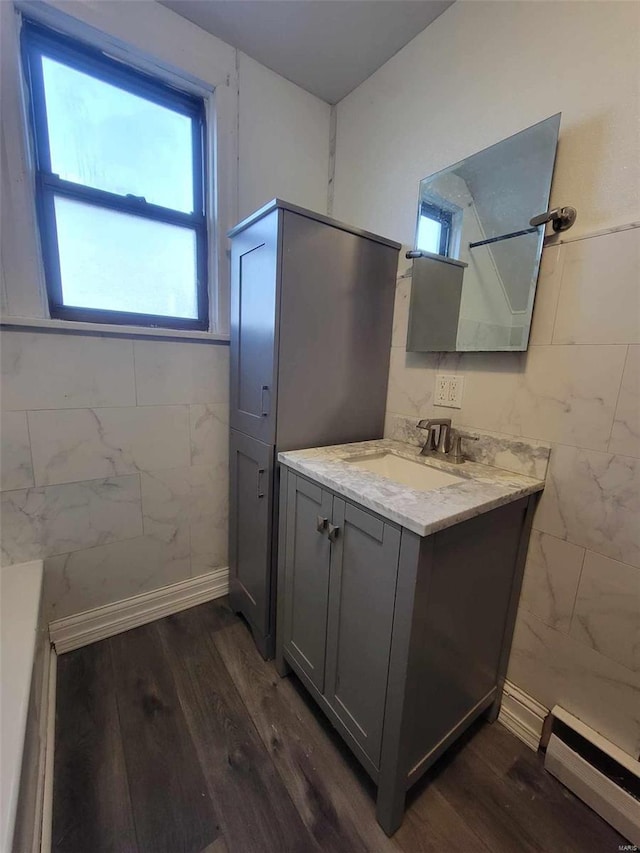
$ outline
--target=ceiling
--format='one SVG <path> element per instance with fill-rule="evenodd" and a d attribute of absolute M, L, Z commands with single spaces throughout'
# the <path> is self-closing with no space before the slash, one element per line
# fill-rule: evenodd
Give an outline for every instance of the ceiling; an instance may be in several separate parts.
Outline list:
<path fill-rule="evenodd" d="M 450 6 L 454 0 L 160 0 L 164 5 L 226 42 L 239 49 L 267 67 L 331 104 L 336 103 L 361 83 Z"/>

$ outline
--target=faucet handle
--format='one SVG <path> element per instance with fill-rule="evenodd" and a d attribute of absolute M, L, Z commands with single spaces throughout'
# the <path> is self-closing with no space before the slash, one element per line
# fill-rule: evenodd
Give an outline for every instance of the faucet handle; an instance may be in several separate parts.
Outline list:
<path fill-rule="evenodd" d="M 456 464 L 460 464 L 466 460 L 462 452 L 462 440 L 477 441 L 479 440 L 478 436 L 471 435 L 455 430 L 453 439 L 453 443 L 451 453 L 451 461 Z"/>

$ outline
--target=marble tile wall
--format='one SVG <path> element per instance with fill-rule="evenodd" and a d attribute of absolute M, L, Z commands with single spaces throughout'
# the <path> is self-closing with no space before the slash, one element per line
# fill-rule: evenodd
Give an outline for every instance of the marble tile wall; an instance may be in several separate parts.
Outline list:
<path fill-rule="evenodd" d="M 405 349 L 411 274 L 404 259 L 398 274 L 385 434 L 397 438 L 401 430 L 412 440 L 406 420 L 448 415 L 462 428 L 549 442 L 552 447 L 547 483 L 535 517 L 508 677 L 547 707 L 559 703 L 636 757 L 640 752 L 640 229 L 634 228 L 545 248 L 533 317 L 530 347 L 526 353 L 408 354 Z M 432 405 L 436 372 L 460 372 L 466 380 L 461 410 L 440 408 Z"/>
<path fill-rule="evenodd" d="M 206 343 L 119 339 L 89 335 L 72 335 L 4 329 L 1 336 L 1 394 L 0 453 L 2 524 L 1 548 L 3 565 L 44 556 L 47 618 L 59 618 L 198 575 L 227 564 L 228 420 L 228 347 Z"/>

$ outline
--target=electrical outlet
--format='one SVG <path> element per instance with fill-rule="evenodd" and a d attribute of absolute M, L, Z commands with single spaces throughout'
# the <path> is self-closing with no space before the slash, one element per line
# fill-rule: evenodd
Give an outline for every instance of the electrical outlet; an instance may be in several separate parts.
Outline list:
<path fill-rule="evenodd" d="M 450 407 L 461 408 L 464 384 L 464 377 L 460 375 L 453 375 L 449 377 L 448 399 Z"/>
<path fill-rule="evenodd" d="M 434 397 L 434 405 L 453 408 L 461 408 L 464 380 L 463 376 L 457 375 L 452 375 L 438 374 L 436 377 Z"/>
<path fill-rule="evenodd" d="M 434 398 L 434 405 L 441 406 L 448 406 L 449 385 L 448 382 L 449 377 L 444 375 L 437 375 L 436 378 Z"/>

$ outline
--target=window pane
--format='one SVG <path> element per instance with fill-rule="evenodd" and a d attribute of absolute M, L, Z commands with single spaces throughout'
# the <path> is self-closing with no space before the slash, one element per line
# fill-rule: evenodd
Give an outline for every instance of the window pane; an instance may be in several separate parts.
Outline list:
<path fill-rule="evenodd" d="M 198 317 L 197 300 L 196 233 L 190 229 L 117 212 L 61 197 L 55 197 L 55 209 L 64 305 L 78 307 L 151 314 L 194 319 Z"/>
<path fill-rule="evenodd" d="M 187 117 L 43 56 L 42 60 L 52 171 L 64 179 L 122 195 L 131 194 L 145 197 L 148 202 L 185 212 L 193 212 L 192 120 Z"/>
<path fill-rule="evenodd" d="M 436 254 L 440 254 L 441 226 L 440 222 L 425 216 L 420 216 L 417 237 L 417 248 L 421 250 Z"/>

